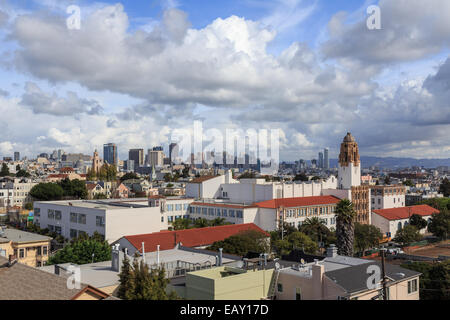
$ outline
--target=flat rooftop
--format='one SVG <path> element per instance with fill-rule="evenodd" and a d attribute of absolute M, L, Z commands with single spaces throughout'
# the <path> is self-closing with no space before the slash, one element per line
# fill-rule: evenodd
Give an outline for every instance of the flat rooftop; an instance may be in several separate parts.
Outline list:
<path fill-rule="evenodd" d="M 2 242 L 2 240 L 8 240 L 12 241 L 16 243 L 39 242 L 44 241 L 49 241 L 53 239 L 51 237 L 43 236 L 38 234 L 27 232 L 21 230 L 6 228 L 8 229 L 3 229 L 4 235 L 2 238 L 0 235 L 0 242 Z"/>
<path fill-rule="evenodd" d="M 127 208 L 144 208 L 149 207 L 147 198 L 140 198 L 138 199 L 117 199 L 95 200 L 76 200 L 54 201 L 40 201 L 35 203 L 40 204 L 48 204 L 62 206 L 67 206 L 74 207 L 95 209 L 106 210 L 117 210 Z"/>

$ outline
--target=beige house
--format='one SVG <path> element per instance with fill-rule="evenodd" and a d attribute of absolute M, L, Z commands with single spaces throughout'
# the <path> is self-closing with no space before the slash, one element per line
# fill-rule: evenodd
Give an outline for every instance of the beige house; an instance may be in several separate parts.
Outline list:
<path fill-rule="evenodd" d="M 0 230 L 0 256 L 7 258 L 11 255 L 15 257 L 20 263 L 33 267 L 39 267 L 44 265 L 47 261 L 49 256 L 50 244 L 52 238 L 36 234 L 8 228 Z"/>

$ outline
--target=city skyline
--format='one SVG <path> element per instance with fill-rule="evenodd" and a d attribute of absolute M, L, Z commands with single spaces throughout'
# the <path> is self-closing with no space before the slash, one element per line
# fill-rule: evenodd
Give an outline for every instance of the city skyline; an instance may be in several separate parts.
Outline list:
<path fill-rule="evenodd" d="M 3 59 L 0 65 L 0 126 L 7 130 L 0 140 L 0 156 L 11 156 L 16 151 L 27 157 L 57 149 L 88 154 L 111 141 L 117 144 L 120 158 L 125 159 L 129 149 L 169 144 L 170 134 L 175 129 L 191 126 L 194 120 L 204 120 L 204 129 L 253 128 L 280 129 L 280 159 L 293 162 L 299 158 L 315 158 L 322 146 L 330 146 L 330 159 L 339 154 L 335 141 L 349 131 L 358 137 L 362 155 L 387 157 L 450 158 L 449 57 L 449 35 L 450 3 L 444 0 L 422 1 L 338 1 L 330 5 L 325 0 L 240 2 L 233 0 L 214 7 L 205 3 L 181 1 L 159 1 L 151 5 L 143 1 L 105 1 L 93 4 L 86 1 L 37 1 L 17 2 L 2 0 L 0 10 L 0 40 Z M 382 30 L 370 30 L 366 28 L 367 6 L 377 3 L 380 7 Z M 68 4 L 80 6 L 82 14 L 80 30 L 69 30 L 66 24 Z M 52 30 L 51 38 L 43 31 L 37 30 Z"/>

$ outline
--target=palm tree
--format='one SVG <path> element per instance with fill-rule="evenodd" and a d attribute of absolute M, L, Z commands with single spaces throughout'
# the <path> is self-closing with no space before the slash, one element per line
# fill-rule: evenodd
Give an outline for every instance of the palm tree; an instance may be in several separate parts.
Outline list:
<path fill-rule="evenodd" d="M 199 218 L 195 220 L 194 225 L 197 228 L 204 228 L 209 226 L 208 220 L 207 220 L 203 218 Z"/>
<path fill-rule="evenodd" d="M 356 214 L 353 208 L 353 204 L 347 199 L 345 199 L 340 201 L 337 205 L 335 215 L 336 213 L 336 226 L 337 246 L 339 255 L 349 256 L 353 256 L 354 232 L 354 218 Z"/>
<path fill-rule="evenodd" d="M 213 219 L 215 220 L 210 221 L 210 225 L 213 226 L 222 226 L 227 224 L 226 219 L 224 218 L 218 218 L 220 217 Z"/>
<path fill-rule="evenodd" d="M 323 236 L 325 232 L 324 227 L 326 228 L 326 227 L 323 221 L 317 217 L 313 217 L 311 218 L 307 218 L 299 228 L 299 232 L 300 231 L 306 234 L 311 237 L 314 241 L 318 242 L 322 242 L 322 236 Z"/>

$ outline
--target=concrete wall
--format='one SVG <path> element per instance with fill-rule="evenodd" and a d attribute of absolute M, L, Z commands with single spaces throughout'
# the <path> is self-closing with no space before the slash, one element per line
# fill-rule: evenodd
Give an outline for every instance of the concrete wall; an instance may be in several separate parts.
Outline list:
<path fill-rule="evenodd" d="M 349 189 L 353 186 L 359 186 L 361 183 L 361 171 L 360 166 L 356 166 L 355 167 L 353 163 L 350 163 L 348 167 L 341 167 L 339 164 L 338 171 L 338 187 L 342 189 Z"/>
<path fill-rule="evenodd" d="M 108 242 L 112 242 L 124 236 L 131 235 L 146 234 L 160 231 L 161 219 L 161 215 L 159 207 L 148 207 L 146 208 L 121 209 L 107 210 L 105 225 L 106 223 L 106 228 L 105 237 Z"/>

